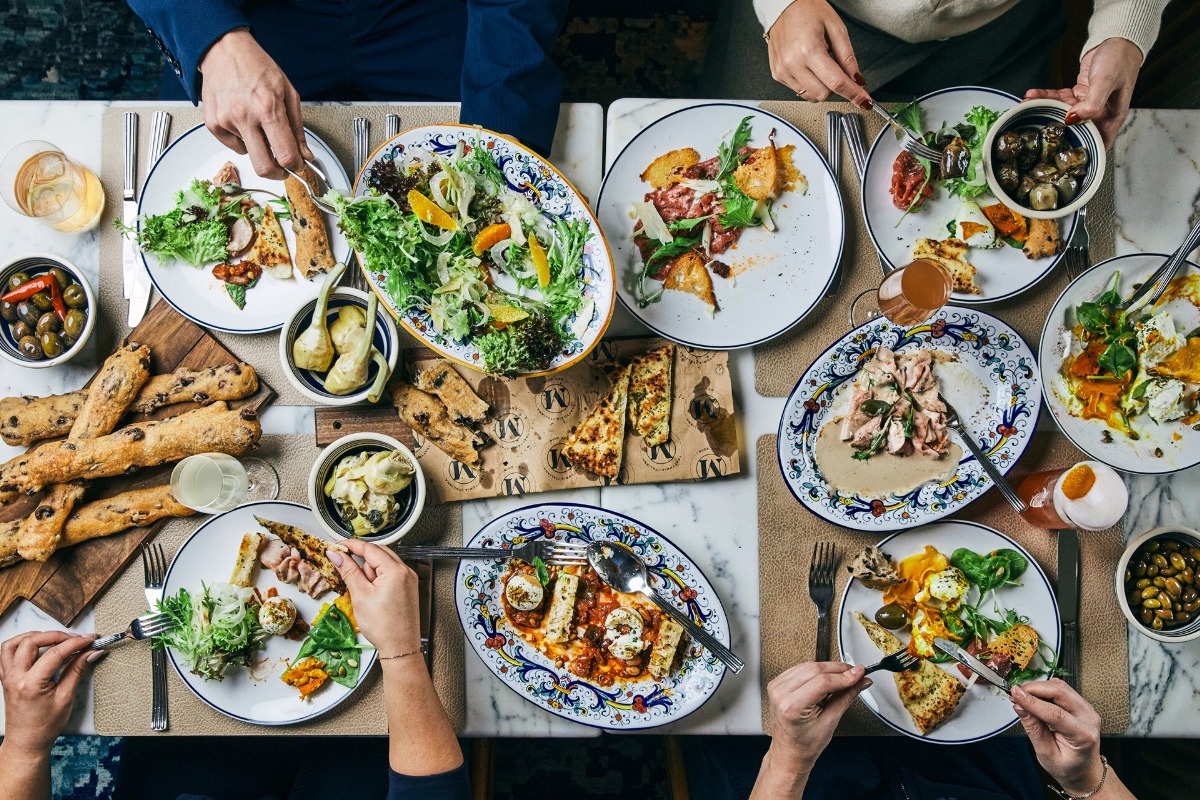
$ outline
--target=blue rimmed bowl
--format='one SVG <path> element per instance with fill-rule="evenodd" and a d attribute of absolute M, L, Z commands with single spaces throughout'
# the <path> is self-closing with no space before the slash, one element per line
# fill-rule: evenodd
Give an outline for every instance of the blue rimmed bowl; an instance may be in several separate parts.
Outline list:
<path fill-rule="evenodd" d="M 1027 217 L 1042 219 L 1057 219 L 1067 217 L 1084 207 L 1098 191 L 1106 169 L 1106 153 L 1104 141 L 1096 125 L 1090 121 L 1066 126 L 1066 140 L 1070 147 L 1083 147 L 1088 153 L 1089 163 L 1078 192 L 1071 202 L 1052 210 L 1039 211 L 1027 207 L 1002 189 L 996 175 L 997 164 L 994 153 L 996 139 L 1004 132 L 1034 127 L 1041 127 L 1053 123 L 1065 124 L 1065 118 L 1070 106 L 1062 101 L 1043 99 L 1023 102 L 1002 114 L 990 128 L 983 147 L 983 165 L 988 186 L 996 197 L 1008 207 Z"/>
<path fill-rule="evenodd" d="M 18 347 L 18 340 L 13 334 L 12 325 L 6 321 L 0 324 L 0 355 L 6 360 L 19 366 L 31 368 L 46 368 L 65 363 L 74 357 L 84 348 L 94 329 L 95 316 L 98 312 L 98 304 L 92 288 L 86 277 L 78 267 L 61 257 L 45 253 L 33 253 L 19 257 L 0 268 L 0 288 L 6 287 L 10 276 L 23 271 L 31 278 L 36 278 L 57 267 L 66 272 L 73 280 L 81 285 L 87 299 L 86 318 L 83 330 L 77 340 L 59 356 L 52 358 L 31 359 L 21 353 Z"/>
<path fill-rule="evenodd" d="M 374 362 L 369 366 L 367 382 L 358 391 L 345 395 L 336 395 L 324 390 L 325 373 L 298 368 L 292 356 L 293 343 L 309 327 L 318 301 L 314 298 L 300 305 L 282 329 L 280 337 L 280 357 L 286 377 L 298 391 L 320 405 L 345 406 L 366 402 L 369 388 L 377 377 L 379 368 Z M 396 326 L 381 304 L 376 314 L 373 344 L 384 356 L 390 372 L 395 372 L 400 350 Z M 331 292 L 328 303 L 326 318 L 330 326 L 337 319 L 339 308 L 354 305 L 366 311 L 368 302 L 366 293 L 352 288 L 338 287 Z"/>

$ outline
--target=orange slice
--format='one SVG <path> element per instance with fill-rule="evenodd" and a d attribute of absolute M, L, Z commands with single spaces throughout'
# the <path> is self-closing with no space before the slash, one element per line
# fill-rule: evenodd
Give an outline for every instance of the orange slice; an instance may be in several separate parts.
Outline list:
<path fill-rule="evenodd" d="M 489 303 L 488 308 L 491 315 L 491 324 L 497 329 L 502 329 L 508 325 L 525 319 L 529 317 L 528 312 L 523 309 L 505 304 L 493 304 Z"/>
<path fill-rule="evenodd" d="M 548 285 L 550 281 L 550 270 L 546 253 L 536 236 L 531 234 L 528 239 L 531 260 L 537 272 L 539 285 L 543 287 Z"/>
<path fill-rule="evenodd" d="M 446 230 L 457 230 L 457 224 L 454 219 L 430 199 L 416 189 L 412 189 L 408 193 L 407 198 L 414 214 L 424 222 Z"/>
<path fill-rule="evenodd" d="M 510 225 L 503 223 L 487 225 L 476 235 L 472 247 L 475 256 L 481 256 L 498 243 L 510 237 L 511 233 Z"/>

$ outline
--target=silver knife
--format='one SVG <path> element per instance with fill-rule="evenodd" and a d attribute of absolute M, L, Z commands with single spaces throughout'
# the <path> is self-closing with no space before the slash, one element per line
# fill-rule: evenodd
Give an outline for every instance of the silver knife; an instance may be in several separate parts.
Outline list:
<path fill-rule="evenodd" d="M 1059 652 L 1058 666 L 1067 672 L 1066 679 L 1073 688 L 1079 690 L 1078 667 L 1080 658 L 1078 625 L 1080 582 L 1079 540 L 1077 531 L 1073 529 L 1065 529 L 1057 531 L 1058 545 L 1057 562 L 1058 576 L 1056 596 L 1062 621 L 1063 634 Z"/>
<path fill-rule="evenodd" d="M 432 610 L 434 567 L 432 559 L 421 559 L 412 563 L 420 579 L 418 588 L 419 596 L 419 626 L 421 649 L 427 667 L 432 673 L 432 657 L 431 646 L 432 624 Z"/>
<path fill-rule="evenodd" d="M 123 145 L 124 165 L 123 186 L 122 223 L 127 229 L 136 226 L 137 206 L 135 195 L 135 188 L 137 184 L 137 171 L 138 131 L 139 115 L 135 112 L 125 112 L 123 116 Z M 134 271 L 139 268 L 136 242 L 125 235 L 122 239 L 122 261 L 123 295 L 126 299 L 130 298 Z"/>
<path fill-rule="evenodd" d="M 386 121 L 385 136 L 389 140 L 399 134 L 401 120 L 399 115 L 389 112 L 386 116 Z"/>
<path fill-rule="evenodd" d="M 835 111 L 828 111 L 826 115 L 827 129 L 828 161 L 835 185 L 840 182 L 841 148 L 841 142 L 842 128 L 841 124 L 842 114 Z M 834 267 L 834 272 L 830 283 L 824 297 L 828 298 L 836 295 L 841 287 L 843 275 L 843 263 L 840 259 Z"/>
<path fill-rule="evenodd" d="M 951 656 L 957 661 L 988 682 L 1005 692 L 1011 694 L 1012 686 L 1010 682 L 1002 677 L 992 669 L 958 645 L 943 638 L 934 638 L 934 645 L 943 652 Z"/>
<path fill-rule="evenodd" d="M 141 321 L 147 311 L 152 289 L 152 283 L 146 266 L 141 263 L 142 259 L 139 254 L 133 276 L 132 287 L 129 294 L 130 304 L 127 322 L 130 328 L 136 327 Z M 166 149 L 171 117 L 167 111 L 158 111 L 154 114 L 149 145 L 148 174 Z"/>

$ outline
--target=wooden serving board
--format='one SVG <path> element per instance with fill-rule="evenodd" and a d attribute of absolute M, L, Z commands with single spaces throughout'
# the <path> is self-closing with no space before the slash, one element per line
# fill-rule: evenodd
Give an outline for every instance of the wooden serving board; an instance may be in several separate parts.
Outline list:
<path fill-rule="evenodd" d="M 46 563 L 22 562 L 0 570 L 0 613 L 5 612 L 17 599 L 27 599 L 65 626 L 70 625 L 83 609 L 93 601 L 130 562 L 143 542 L 153 537 L 168 520 L 162 520 L 146 528 L 134 527 L 123 533 L 89 541 L 56 553 Z M 130 333 L 129 340 L 151 348 L 151 375 L 167 373 L 179 367 L 199 369 L 239 362 L 238 358 L 204 330 L 178 313 L 168 303 L 160 301 L 148 312 L 140 325 Z M 98 481 L 83 502 L 169 481 L 171 465 Z M 275 397 L 275 391 L 260 379 L 259 390 L 250 397 L 230 403 L 230 407 L 245 407 L 259 411 Z M 31 498 L 0 509 L 0 521 L 7 521 L 27 514 L 36 501 Z M 194 403 L 183 403 L 159 409 L 153 416 L 157 418 L 171 417 L 197 407 Z"/>

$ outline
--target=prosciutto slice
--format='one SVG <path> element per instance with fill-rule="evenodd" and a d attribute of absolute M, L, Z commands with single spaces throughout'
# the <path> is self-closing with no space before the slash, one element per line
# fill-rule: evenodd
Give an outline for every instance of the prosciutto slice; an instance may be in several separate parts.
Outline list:
<path fill-rule="evenodd" d="M 314 567 L 304 560 L 299 550 L 277 539 L 270 539 L 259 555 L 259 562 L 263 568 L 271 570 L 282 583 L 297 584 L 302 591 L 317 599 L 330 590 L 329 584 Z"/>

